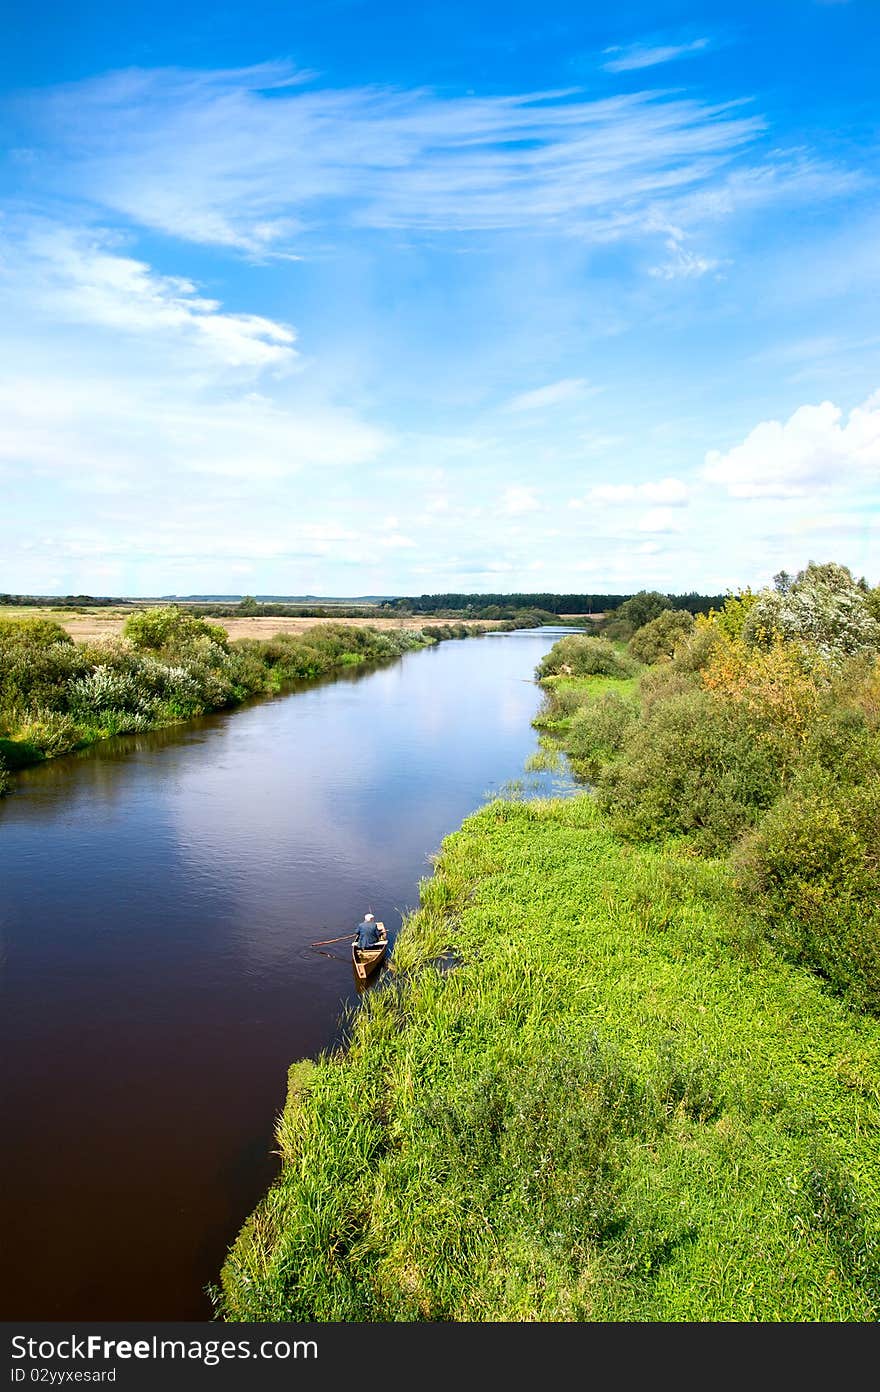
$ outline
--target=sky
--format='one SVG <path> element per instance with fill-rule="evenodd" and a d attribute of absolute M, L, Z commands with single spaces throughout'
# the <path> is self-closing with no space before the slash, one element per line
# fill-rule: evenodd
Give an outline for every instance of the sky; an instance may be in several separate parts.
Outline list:
<path fill-rule="evenodd" d="M 447 591 L 720 592 L 767 583 L 776 571 L 834 559 L 880 583 L 880 178 L 877 0 L 618 0 L 617 4 L 472 0 L 422 6 L 377 0 L 213 0 L 208 4 L 11 0 L 0 55 L 0 591 L 46 594 L 416 594 Z"/>

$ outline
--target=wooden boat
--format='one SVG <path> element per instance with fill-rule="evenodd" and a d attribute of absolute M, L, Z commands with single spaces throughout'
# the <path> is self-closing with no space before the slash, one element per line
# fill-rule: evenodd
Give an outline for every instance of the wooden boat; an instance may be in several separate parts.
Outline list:
<path fill-rule="evenodd" d="M 376 926 L 380 935 L 379 941 L 375 947 L 367 949 L 359 949 L 355 940 L 352 944 L 352 959 L 355 972 L 359 980 L 365 981 L 372 972 L 377 969 L 385 957 L 388 945 L 387 931 L 383 922 L 377 922 Z"/>

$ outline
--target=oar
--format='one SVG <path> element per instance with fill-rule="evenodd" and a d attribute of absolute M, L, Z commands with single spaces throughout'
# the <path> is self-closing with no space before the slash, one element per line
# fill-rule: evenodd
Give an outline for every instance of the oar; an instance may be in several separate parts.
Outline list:
<path fill-rule="evenodd" d="M 338 937 L 311 943 L 310 945 L 314 947 L 326 945 L 342 941 L 348 939 L 352 939 L 355 935 L 353 931 L 352 931 Z"/>

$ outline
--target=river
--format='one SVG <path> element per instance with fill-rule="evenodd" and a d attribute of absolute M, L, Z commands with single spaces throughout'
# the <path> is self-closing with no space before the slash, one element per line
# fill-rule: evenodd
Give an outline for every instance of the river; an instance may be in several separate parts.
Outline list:
<path fill-rule="evenodd" d="M 343 1008 L 358 1001 L 346 943 L 318 952 L 309 943 L 344 932 L 369 907 L 395 934 L 444 835 L 522 771 L 536 738 L 530 724 L 540 699 L 531 674 L 560 631 L 544 629 L 440 644 L 372 672 L 348 671 L 343 678 L 172 729 L 110 741 L 19 775 L 14 794 L 0 803 L 0 929 L 2 933 L 3 1179 L 2 1311 L 5 1319 L 202 1319 L 211 1313 L 204 1285 L 216 1279 L 228 1246 L 274 1175 L 273 1121 L 284 1100 L 287 1065 L 333 1043 Z"/>

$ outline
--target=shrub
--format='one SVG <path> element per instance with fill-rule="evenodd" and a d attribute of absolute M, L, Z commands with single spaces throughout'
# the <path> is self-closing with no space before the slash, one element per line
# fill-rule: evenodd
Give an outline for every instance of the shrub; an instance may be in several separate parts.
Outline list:
<path fill-rule="evenodd" d="M 865 1009 L 880 1010 L 880 797 L 880 758 L 870 783 L 839 782 L 830 771 L 814 766 L 806 770 L 735 851 L 734 863 L 737 888 L 765 925 L 772 940 L 791 958 L 821 973 L 833 987 L 846 993 Z"/>
<path fill-rule="evenodd" d="M 135 648 L 156 651 L 179 645 L 204 636 L 225 650 L 228 644 L 227 631 L 218 625 L 213 625 L 177 606 L 157 606 L 131 615 L 125 622 L 123 633 Z"/>
<path fill-rule="evenodd" d="M 619 759 L 602 770 L 599 782 L 600 801 L 611 813 L 616 827 L 624 836 L 651 840 L 670 834 L 691 834 L 697 847 L 712 854 L 724 851 L 770 805 L 780 789 L 785 761 L 784 752 L 772 738 L 756 741 L 750 722 L 734 707 L 700 691 L 690 691 L 657 703 L 644 719 L 627 730 Z"/>
<path fill-rule="evenodd" d="M 675 610 L 667 609 L 637 630 L 630 641 L 629 648 L 631 655 L 639 661 L 649 665 L 672 657 L 677 647 L 690 633 L 694 626 L 694 619 L 688 610 Z"/>
<path fill-rule="evenodd" d="M 86 672 L 89 667 L 88 660 L 65 631 L 49 620 L 8 621 L 0 621 L 0 709 L 4 714 L 24 710 L 31 706 L 51 707 L 64 702 L 64 694 L 69 680 Z"/>
<path fill-rule="evenodd" d="M 601 765 L 620 750 L 625 736 L 637 718 L 637 710 L 633 703 L 622 698 L 615 692 L 609 692 L 577 710 L 573 716 L 566 740 L 566 749 L 577 771 L 593 777 Z"/>
<path fill-rule="evenodd" d="M 72 751 L 82 742 L 82 729 L 68 713 L 45 709 L 38 709 L 28 714 L 28 718 L 18 725 L 16 732 L 16 742 L 24 755 L 17 761 L 22 766 L 42 758 L 56 757 Z"/>
<path fill-rule="evenodd" d="M 870 592 L 857 583 L 846 567 L 834 564 L 818 565 L 811 563 L 792 581 L 784 575 L 777 578 L 777 588 L 761 591 L 748 611 L 742 631 L 746 641 L 759 646 L 769 646 L 778 641 L 808 643 L 827 659 L 833 661 L 862 650 L 880 648 L 880 622 L 873 616 Z"/>
<path fill-rule="evenodd" d="M 578 676 L 599 675 L 626 677 L 633 675 L 636 666 L 630 661 L 620 656 L 606 639 L 572 634 L 557 641 L 546 655 L 535 671 L 539 679 L 551 675 L 561 674 Z"/>

